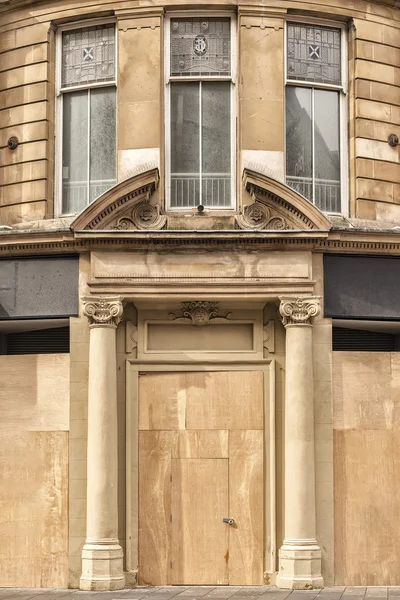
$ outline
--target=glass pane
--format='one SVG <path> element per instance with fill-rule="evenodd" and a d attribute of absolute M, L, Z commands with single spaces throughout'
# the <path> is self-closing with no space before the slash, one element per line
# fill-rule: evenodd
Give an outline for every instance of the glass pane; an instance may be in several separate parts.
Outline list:
<path fill-rule="evenodd" d="M 203 206 L 231 206 L 231 143 L 230 82 L 202 82 L 202 202 Z"/>
<path fill-rule="evenodd" d="M 311 201 L 313 200 L 312 187 L 312 92 L 311 89 L 287 86 L 286 91 L 286 178 L 287 184 Z"/>
<path fill-rule="evenodd" d="M 315 155 L 315 204 L 322 210 L 328 212 L 340 212 L 340 156 L 339 133 L 339 92 L 324 90 L 314 90 L 314 133 Z"/>
<path fill-rule="evenodd" d="M 116 184 L 116 91 L 114 87 L 90 90 L 90 183 L 89 202 L 91 202 L 100 195 Z"/>
<path fill-rule="evenodd" d="M 287 30 L 287 79 L 320 82 L 341 85 L 341 30 L 297 23 L 289 23 Z"/>
<path fill-rule="evenodd" d="M 63 145 L 62 168 L 62 195 L 63 213 L 73 213 L 81 211 L 87 204 L 88 152 L 88 90 L 65 94 L 63 98 Z"/>
<path fill-rule="evenodd" d="M 199 82 L 171 83 L 171 205 L 175 207 L 193 207 L 200 205 L 199 174 L 200 170 L 199 127 Z"/>
<path fill-rule="evenodd" d="M 96 82 L 113 81 L 115 77 L 115 24 L 99 26 L 79 29 L 63 32 L 62 37 L 62 87 Z"/>
<path fill-rule="evenodd" d="M 171 75 L 230 75 L 231 63 L 230 54 L 231 50 L 230 29 L 230 18 L 209 18 L 201 17 L 185 19 L 175 18 L 171 20 Z"/>

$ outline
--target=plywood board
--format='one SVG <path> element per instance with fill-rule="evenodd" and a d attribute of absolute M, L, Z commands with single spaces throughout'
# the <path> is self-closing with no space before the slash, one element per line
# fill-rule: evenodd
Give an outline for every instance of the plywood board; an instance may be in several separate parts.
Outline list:
<path fill-rule="evenodd" d="M 400 559 L 398 551 L 398 540 L 400 536 L 400 508 L 396 491 L 396 484 L 400 476 L 400 386 L 398 353 L 354 352 L 335 352 L 333 356 L 334 489 L 335 525 L 335 583 L 339 585 L 398 585 L 400 568 Z"/>
<path fill-rule="evenodd" d="M 228 515 L 228 459 L 172 459 L 172 577 L 171 584 L 217 584 L 224 585 L 228 584 L 228 533 L 229 526 L 221 520 Z"/>
<path fill-rule="evenodd" d="M 228 430 L 188 430 L 186 431 L 178 431 L 176 441 L 172 450 L 172 458 L 228 458 Z"/>
<path fill-rule="evenodd" d="M 163 372 L 147 373 L 140 376 L 139 393 L 139 430 L 230 429 L 263 429 L 263 371 L 227 371 L 205 372 L 164 373 Z"/>
<path fill-rule="evenodd" d="M 170 583 L 170 546 L 171 484 L 171 455 L 172 439 L 175 434 L 169 431 L 145 431 L 139 433 L 139 570 L 139 585 L 165 585 Z"/>
<path fill-rule="evenodd" d="M 185 420 L 187 429 L 227 429 L 231 430 L 240 429 L 263 429 L 263 373 L 259 371 L 219 371 L 215 372 L 188 372 L 186 378 L 187 399 Z"/>
<path fill-rule="evenodd" d="M 69 375 L 70 359 L 69 354 L 48 354 L 46 355 L 18 355 L 0 356 L 0 426 L 8 429 L 36 431 L 60 431 L 69 429 Z"/>
<path fill-rule="evenodd" d="M 186 392 L 186 373 L 146 373 L 144 374 L 139 374 L 139 430 L 176 430 L 185 428 Z"/>
<path fill-rule="evenodd" d="M 335 508 L 335 585 L 383 586 L 398 585 L 400 569 L 400 555 L 398 551 L 398 541 L 400 537 L 400 507 L 396 486 L 400 478 L 400 431 L 334 431 Z"/>
<path fill-rule="evenodd" d="M 20 432 L 3 430 L 1 434 L 0 459 L 0 468 L 2 483 L 0 487 L 0 546 L 1 586 L 6 587 L 41 587 L 66 588 L 68 584 L 68 432 Z"/>
<path fill-rule="evenodd" d="M 242 431 L 230 431 L 229 438 L 229 516 L 235 519 L 235 525 L 229 528 L 229 584 L 234 585 L 263 585 L 264 516 L 263 501 L 263 431 L 254 430 Z"/>

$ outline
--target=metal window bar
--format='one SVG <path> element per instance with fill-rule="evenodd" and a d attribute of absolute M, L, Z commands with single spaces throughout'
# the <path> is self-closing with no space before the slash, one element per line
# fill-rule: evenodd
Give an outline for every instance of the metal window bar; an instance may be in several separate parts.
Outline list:
<path fill-rule="evenodd" d="M 200 173 L 171 173 L 171 197 L 172 205 L 177 208 L 192 208 L 203 202 L 203 198 L 209 198 L 209 201 L 204 200 L 206 207 L 230 207 L 231 197 L 230 199 L 231 173 L 203 173 L 200 178 Z M 202 191 L 200 188 L 200 182 L 202 185 Z"/>
<path fill-rule="evenodd" d="M 87 196 L 88 190 L 88 181 L 67 181 L 63 182 L 62 191 L 63 196 L 64 212 L 71 213 L 79 212 L 88 205 L 88 197 L 93 196 L 93 201 L 117 183 L 117 179 L 106 179 L 102 180 L 94 180 L 90 181 L 89 188 L 90 196 Z"/>
<path fill-rule="evenodd" d="M 316 179 L 309 177 L 286 176 L 286 183 L 295 190 L 324 212 L 340 213 L 340 199 L 341 185 L 339 180 Z M 312 199 L 313 188 L 315 190 L 314 195 L 314 203 Z"/>

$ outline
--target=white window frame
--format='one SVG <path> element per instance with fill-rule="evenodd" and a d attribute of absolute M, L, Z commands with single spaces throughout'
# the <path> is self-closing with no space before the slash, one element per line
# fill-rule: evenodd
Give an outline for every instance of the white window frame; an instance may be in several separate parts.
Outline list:
<path fill-rule="evenodd" d="M 325 214 L 348 216 L 349 212 L 349 170 L 348 145 L 348 46 L 347 25 L 342 22 L 323 19 L 298 17 L 298 16 L 287 15 L 284 31 L 284 65 L 285 87 L 285 108 L 286 106 L 286 87 L 288 86 L 330 90 L 335 90 L 339 92 L 339 139 L 340 161 L 340 182 L 341 204 L 340 212 L 328 212 Z M 318 82 L 309 81 L 293 80 L 289 79 L 287 75 L 287 28 L 289 23 L 298 23 L 306 25 L 313 25 L 334 28 L 341 31 L 341 85 L 326 84 Z M 285 179 L 286 181 L 286 109 L 285 111 Z"/>
<path fill-rule="evenodd" d="M 62 213 L 62 160 L 63 138 L 63 103 L 62 98 L 64 93 L 95 88 L 115 87 L 117 91 L 118 69 L 118 31 L 115 18 L 111 17 L 77 21 L 73 23 L 60 26 L 57 29 L 55 38 L 56 50 L 55 75 L 55 93 L 56 97 L 55 116 L 55 175 L 54 198 L 54 217 L 66 217 L 75 215 L 77 213 Z M 115 77 L 113 81 L 101 82 L 71 86 L 63 88 L 61 84 L 62 76 L 62 36 L 63 32 L 86 28 L 101 25 L 106 25 L 111 23 L 115 24 Z M 116 140 L 118 133 L 118 129 L 116 125 Z"/>
<path fill-rule="evenodd" d="M 216 213 L 236 210 L 236 89 L 237 67 L 237 26 L 236 15 L 229 11 L 188 11 L 169 12 L 165 19 L 164 53 L 165 117 L 165 181 L 166 211 L 192 213 L 193 207 L 179 207 L 171 206 L 171 154 L 170 150 L 171 140 L 171 88 L 169 84 L 173 82 L 195 81 L 231 81 L 231 87 L 230 100 L 231 122 L 231 206 L 222 206 L 206 207 L 205 212 L 210 211 Z M 171 38 L 170 34 L 171 20 L 175 18 L 191 18 L 193 17 L 224 17 L 230 19 L 231 48 L 231 74 L 227 76 L 170 76 L 170 44 Z"/>

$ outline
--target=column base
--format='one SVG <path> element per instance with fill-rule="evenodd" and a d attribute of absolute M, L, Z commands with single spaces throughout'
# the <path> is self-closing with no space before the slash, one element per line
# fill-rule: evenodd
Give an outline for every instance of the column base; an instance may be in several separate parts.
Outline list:
<path fill-rule="evenodd" d="M 80 589 L 87 591 L 113 591 L 125 588 L 125 577 L 123 569 L 123 551 L 117 540 L 110 543 L 105 542 L 97 542 L 85 543 L 82 550 L 82 574 L 80 580 Z"/>
<path fill-rule="evenodd" d="M 291 589 L 319 589 L 324 587 L 324 582 L 321 573 L 321 551 L 315 540 L 289 540 L 285 539 L 283 544 L 279 551 L 279 570 L 276 582 L 277 587 Z"/>

